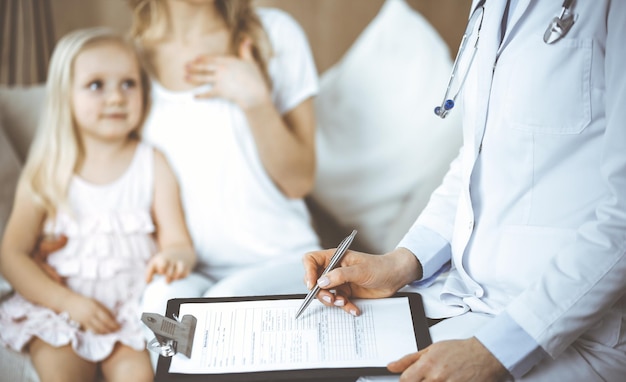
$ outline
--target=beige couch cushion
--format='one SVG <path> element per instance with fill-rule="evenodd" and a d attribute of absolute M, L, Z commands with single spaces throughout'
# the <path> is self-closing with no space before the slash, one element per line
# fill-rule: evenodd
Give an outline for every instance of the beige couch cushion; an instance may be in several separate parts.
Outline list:
<path fill-rule="evenodd" d="M 12 87 L 0 86 L 0 121 L 4 126 L 7 136 L 19 158 L 22 164 L 27 154 L 27 151 L 35 131 L 43 106 L 45 94 L 45 85 L 35 85 L 26 87 Z"/>
<path fill-rule="evenodd" d="M 1 120 L 0 121 L 0 233 L 4 234 L 4 229 L 10 213 L 16 186 L 21 170 L 21 164 L 12 145 L 9 140 Z M 0 299 L 10 291 L 10 287 L 0 275 Z"/>
<path fill-rule="evenodd" d="M 4 233 L 5 225 L 11 209 L 16 186 L 24 158 L 30 144 L 41 111 L 44 94 L 44 87 L 40 85 L 35 87 L 13 88 L 0 87 L 0 236 Z M 14 352 L 7 348 L 0 346 L 0 380 L 6 381 L 35 382 L 39 380 L 27 354 Z M 11 291 L 10 285 L 0 276 L 0 299 Z"/>
<path fill-rule="evenodd" d="M 0 86 L 0 238 L 4 233 L 5 225 L 11 211 L 16 184 L 33 135 L 42 109 L 45 92 L 44 84 L 27 87 L 12 87 Z M 4 296 L 11 288 L 0 275 L 0 297 Z"/>

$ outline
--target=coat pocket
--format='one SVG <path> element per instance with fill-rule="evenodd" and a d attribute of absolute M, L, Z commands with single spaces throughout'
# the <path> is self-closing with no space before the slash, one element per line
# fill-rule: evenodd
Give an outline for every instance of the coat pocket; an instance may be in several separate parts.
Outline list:
<path fill-rule="evenodd" d="M 591 82 L 592 40 L 580 40 L 564 39 L 555 44 L 547 45 L 540 41 L 524 49 L 524 57 L 514 60 L 505 105 L 505 123 L 514 129 L 542 134 L 578 134 L 591 122 Z"/>

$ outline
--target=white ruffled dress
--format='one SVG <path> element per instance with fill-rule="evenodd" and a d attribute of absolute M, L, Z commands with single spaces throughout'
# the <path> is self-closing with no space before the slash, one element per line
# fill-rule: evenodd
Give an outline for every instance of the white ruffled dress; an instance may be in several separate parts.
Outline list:
<path fill-rule="evenodd" d="M 69 238 L 66 246 L 48 257 L 48 262 L 65 279 L 67 287 L 89 297 L 96 299 L 113 313 L 121 327 L 117 332 L 101 335 L 79 329 L 66 313 L 58 314 L 47 308 L 30 303 L 17 293 L 0 304 L 0 341 L 17 351 L 22 351 L 34 336 L 54 346 L 71 345 L 78 356 L 90 361 L 96 362 L 106 359 L 111 353 L 116 343 L 122 343 L 137 350 L 146 349 L 140 318 L 139 303 L 145 284 L 144 277 L 147 261 L 157 251 L 153 235 L 155 228 L 150 214 L 153 194 L 153 148 L 140 142 L 127 171 L 114 182 L 104 185 L 94 185 L 74 176 L 70 188 L 70 202 L 74 212 L 73 216 L 61 212 L 55 221 L 47 221 L 45 229 L 48 234 L 64 234 Z"/>

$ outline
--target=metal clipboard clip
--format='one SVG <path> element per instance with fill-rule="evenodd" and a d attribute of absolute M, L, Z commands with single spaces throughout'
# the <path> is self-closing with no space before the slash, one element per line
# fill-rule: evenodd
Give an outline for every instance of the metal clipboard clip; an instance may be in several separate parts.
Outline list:
<path fill-rule="evenodd" d="M 169 318 L 156 313 L 142 313 L 141 321 L 157 336 L 147 344 L 149 349 L 157 352 L 165 357 L 171 357 L 177 353 L 181 353 L 190 359 L 192 348 L 197 319 L 191 315 L 184 315 L 180 321 Z"/>

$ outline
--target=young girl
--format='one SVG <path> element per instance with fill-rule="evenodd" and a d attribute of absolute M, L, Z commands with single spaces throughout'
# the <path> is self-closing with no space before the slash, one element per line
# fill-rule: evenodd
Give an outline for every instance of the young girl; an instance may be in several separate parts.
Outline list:
<path fill-rule="evenodd" d="M 138 304 L 145 283 L 155 274 L 162 274 L 169 280 L 185 277 L 195 263 L 195 255 L 185 223 L 175 177 L 164 156 L 137 138 L 148 106 L 148 81 L 130 44 L 105 29 L 90 29 L 73 32 L 59 41 L 50 63 L 45 109 L 16 193 L 14 206 L 5 231 L 0 256 L 0 269 L 17 293 L 0 305 L 0 341 L 16 350 L 28 350 L 41 380 L 93 381 L 100 372 L 107 381 L 151 381 L 153 373 L 145 346 Z M 60 277 L 62 283 L 54 282 L 30 256 L 42 232 L 48 235 L 65 235 L 69 239 L 63 248 L 49 255 L 46 262 Z"/>
<path fill-rule="evenodd" d="M 189 229 L 199 258 L 197 271 L 183 280 L 169 284 L 156 280 L 146 289 L 144 310 L 163 312 L 168 298 L 176 297 L 244 295 L 305 292 L 302 282 L 301 254 L 320 248 L 303 199 L 313 187 L 315 168 L 315 122 L 312 103 L 318 87 L 316 70 L 306 37 L 299 25 L 290 15 L 278 9 L 253 7 L 250 0 L 130 0 L 134 15 L 132 32 L 145 60 L 152 79 L 152 108 L 144 130 L 145 139 L 163 151 L 179 176 Z"/>

